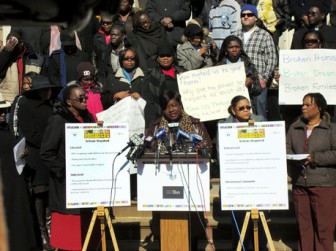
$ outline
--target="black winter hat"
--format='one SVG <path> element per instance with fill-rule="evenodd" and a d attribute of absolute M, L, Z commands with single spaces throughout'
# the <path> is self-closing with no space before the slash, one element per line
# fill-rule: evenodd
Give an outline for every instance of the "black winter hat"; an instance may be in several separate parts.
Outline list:
<path fill-rule="evenodd" d="M 157 55 L 160 56 L 172 56 L 172 58 L 175 54 L 173 49 L 171 45 L 166 43 L 165 44 L 161 44 L 158 48 L 158 50 Z"/>
<path fill-rule="evenodd" d="M 33 92 L 37 90 L 48 88 L 62 88 L 61 86 L 57 86 L 50 83 L 49 79 L 47 77 L 40 75 L 38 75 L 32 78 L 31 87 L 32 85 L 31 89 L 28 90 L 23 93 L 23 95 L 28 95 Z"/>
<path fill-rule="evenodd" d="M 203 32 L 200 26 L 196 24 L 195 24 L 191 23 L 193 24 L 188 24 L 184 30 L 184 35 L 189 38 L 189 37 L 197 35 L 203 35 Z"/>
<path fill-rule="evenodd" d="M 91 75 L 93 76 L 97 75 L 95 73 L 95 69 L 92 63 L 90 62 L 80 62 L 77 66 L 77 73 L 78 79 L 81 79 L 82 77 Z"/>

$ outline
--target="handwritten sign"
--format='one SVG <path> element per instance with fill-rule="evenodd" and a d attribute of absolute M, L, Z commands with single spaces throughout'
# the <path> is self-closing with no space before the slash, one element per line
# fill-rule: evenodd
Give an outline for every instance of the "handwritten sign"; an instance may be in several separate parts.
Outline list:
<path fill-rule="evenodd" d="M 303 50 L 281 50 L 279 58 L 280 83 L 279 86 L 279 104 L 286 105 L 295 105 L 302 104 L 302 100 L 305 94 L 320 92 L 326 99 L 328 104 L 336 105 L 335 93 L 336 95 L 336 50 L 330 49 L 305 49 Z"/>
<path fill-rule="evenodd" d="M 131 96 L 123 99 L 114 105 L 109 108 L 109 109 L 97 114 L 97 118 L 105 123 L 124 123 L 128 124 L 129 128 L 129 135 L 144 133 L 145 124 L 144 115 L 144 109 L 146 102 L 142 99 L 134 100 Z"/>
<path fill-rule="evenodd" d="M 182 97 L 183 105 L 186 112 L 193 117 L 200 118 L 202 122 L 224 118 L 229 116 L 227 109 L 229 106 L 232 98 L 237 95 L 242 95 L 248 98 L 249 97 L 248 90 L 245 86 L 246 75 L 243 63 L 234 63 L 236 64 L 231 64 L 212 67 L 185 72 L 178 76 L 178 80 L 179 90 Z"/>

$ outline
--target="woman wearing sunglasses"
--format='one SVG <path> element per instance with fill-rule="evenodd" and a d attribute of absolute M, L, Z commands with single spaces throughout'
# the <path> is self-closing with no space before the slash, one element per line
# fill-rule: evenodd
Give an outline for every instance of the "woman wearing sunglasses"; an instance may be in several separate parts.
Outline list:
<path fill-rule="evenodd" d="M 83 228 L 81 225 L 85 220 L 90 218 L 90 212 L 82 209 L 66 209 L 66 185 L 65 134 L 65 123 L 94 123 L 94 119 L 87 109 L 87 97 L 83 88 L 78 85 L 70 85 L 63 89 L 63 93 L 62 100 L 54 105 L 54 115 L 49 118 L 48 124 L 42 141 L 40 155 L 46 166 L 46 170 L 50 172 L 49 189 L 50 202 L 49 207 L 51 211 L 51 232 L 50 245 L 59 250 L 82 250 L 82 240 L 84 240 L 82 233 Z M 93 246 L 98 243 L 92 243 Z"/>
<path fill-rule="evenodd" d="M 136 52 L 133 48 L 128 48 L 120 52 L 119 61 L 120 67 L 114 75 L 109 75 L 106 83 L 103 88 L 102 101 L 104 109 L 107 109 L 111 106 L 124 98 L 130 96 L 136 100 L 140 98 L 142 91 L 144 79 L 144 74 L 142 70 L 139 66 L 139 58 Z"/>
<path fill-rule="evenodd" d="M 233 98 L 229 107 L 228 106 L 228 111 L 230 115 L 228 118 L 219 121 L 218 123 L 237 123 L 248 122 L 249 120 L 253 120 L 256 122 L 260 122 L 265 121 L 264 117 L 260 115 L 256 115 L 251 112 L 251 105 L 249 100 L 245 96 L 238 95 Z M 232 220 L 232 234 L 233 238 L 232 245 L 232 250 L 236 250 L 240 236 L 240 235 L 244 221 L 246 211 L 231 211 L 234 212 L 231 216 Z M 245 248 L 245 250 L 249 250 L 249 245 L 253 245 L 253 224 L 251 220 L 248 226 L 243 244 Z M 260 250 L 267 251 L 267 241 L 265 233 L 262 229 L 261 222 L 259 221 L 259 243 Z M 219 159 L 219 151 L 218 136 L 217 138 L 217 147 L 218 161 Z M 239 233 L 238 230 L 237 225 L 239 229 Z M 235 221 L 237 224 L 236 226 Z"/>
<path fill-rule="evenodd" d="M 325 42 L 325 40 L 321 32 L 313 30 L 309 30 L 311 31 L 308 31 L 303 35 L 301 43 L 302 43 L 302 48 L 307 49 L 314 49 L 323 48 L 327 48 L 327 46 Z"/>

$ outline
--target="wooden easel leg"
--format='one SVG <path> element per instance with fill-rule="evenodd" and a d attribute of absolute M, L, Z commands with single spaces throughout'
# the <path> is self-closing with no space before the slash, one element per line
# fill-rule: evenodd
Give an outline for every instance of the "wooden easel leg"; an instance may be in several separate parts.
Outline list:
<path fill-rule="evenodd" d="M 240 239 L 238 242 L 238 243 L 236 251 L 241 251 L 242 247 L 242 242 L 243 244 L 245 236 L 247 229 L 248 225 L 251 213 L 252 212 L 246 212 L 246 213 L 243 225 L 241 232 Z"/>
<path fill-rule="evenodd" d="M 97 212 L 98 214 L 97 210 L 94 210 L 94 212 L 90 222 L 89 228 L 87 233 L 86 236 L 83 246 L 82 251 L 86 251 L 88 246 L 89 241 L 92 233 L 95 222 L 97 217 Z"/>
<path fill-rule="evenodd" d="M 105 218 L 104 207 L 98 206 L 98 216 L 100 223 L 101 240 L 102 246 L 102 251 L 106 251 L 106 242 L 105 225 Z"/>
<path fill-rule="evenodd" d="M 269 229 L 266 221 L 265 216 L 263 212 L 260 212 L 260 216 L 263 227 L 264 228 L 267 239 L 269 246 L 269 250 L 271 251 L 275 251 L 275 249 L 273 241 L 271 237 Z"/>
<path fill-rule="evenodd" d="M 254 240 L 254 250 L 259 250 L 259 246 L 258 229 L 259 213 L 257 209 L 252 209 L 251 211 L 252 215 L 251 218 L 253 222 L 253 226 Z"/>
<path fill-rule="evenodd" d="M 118 245 L 116 239 L 115 233 L 113 228 L 111 219 L 107 208 L 105 208 L 105 214 L 109 229 L 114 249 L 114 251 L 119 251 Z"/>
<path fill-rule="evenodd" d="M 114 251 L 119 251 L 118 245 L 116 239 L 115 233 L 113 228 L 111 219 L 107 208 L 105 208 L 102 206 L 98 206 L 96 210 L 95 209 L 90 223 L 90 225 L 83 246 L 82 251 L 86 251 L 88 247 L 88 245 L 97 217 L 99 218 L 100 222 L 100 226 L 102 245 L 102 251 L 107 251 L 106 244 L 105 222 L 105 217 L 110 231 L 111 238 L 113 243 Z"/>

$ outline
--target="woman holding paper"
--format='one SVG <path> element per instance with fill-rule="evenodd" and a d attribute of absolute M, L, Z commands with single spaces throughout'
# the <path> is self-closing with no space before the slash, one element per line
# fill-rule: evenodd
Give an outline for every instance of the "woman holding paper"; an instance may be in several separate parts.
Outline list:
<path fill-rule="evenodd" d="M 334 235 L 336 219 L 335 209 L 336 207 L 336 125 L 330 122 L 330 117 L 327 111 L 327 102 L 321 93 L 308 93 L 303 97 L 302 113 L 301 117 L 291 125 L 287 135 L 287 154 L 308 154 L 307 158 L 301 161 L 289 162 L 290 172 L 292 177 L 293 187 L 293 196 L 297 222 L 299 227 L 299 251 L 313 250 L 334 251 Z"/>
<path fill-rule="evenodd" d="M 258 122 L 266 121 L 263 116 L 253 114 L 251 111 L 252 107 L 249 100 L 245 96 L 238 95 L 233 98 L 229 107 L 228 106 L 229 117 L 223 120 L 218 121 L 218 124 L 223 123 L 240 123 L 247 122 L 251 120 Z M 240 234 L 244 221 L 246 211 L 232 211 L 232 234 L 233 238 L 232 245 L 232 250 L 236 250 L 240 238 Z M 253 241 L 253 225 L 252 220 L 249 224 L 243 244 L 246 251 L 249 247 Z M 258 225 L 261 230 L 257 233 L 259 233 L 259 244 L 260 250 L 267 251 L 267 242 L 265 233 L 259 220 Z M 217 138 L 217 147 L 218 161 L 219 159 L 219 149 L 218 136 Z M 225 39 L 222 47 L 223 49 L 225 46 Z M 238 230 L 236 226 L 239 226 Z"/>
<path fill-rule="evenodd" d="M 143 86 L 144 78 L 144 74 L 142 70 L 139 66 L 139 58 L 136 52 L 133 48 L 128 48 L 120 52 L 119 59 L 120 67 L 114 75 L 108 75 L 106 83 L 103 88 L 102 98 L 102 102 L 104 109 L 108 109 L 112 105 L 126 97 L 130 96 L 135 99 L 139 99 L 141 96 Z"/>
<path fill-rule="evenodd" d="M 3 200 L 5 215 L 4 219 L 1 224 L 6 225 L 8 244 L 8 250 L 14 250 L 27 251 L 36 250 L 36 243 L 35 239 L 33 219 L 30 204 L 30 199 L 28 193 L 28 187 L 24 179 L 24 174 L 19 175 L 16 169 L 16 164 L 14 159 L 13 148 L 16 142 L 16 138 L 12 135 L 8 124 L 7 117 L 11 104 L 7 102 L 0 91 L 0 170 L 1 200 Z M 5 243 L 5 239 L 1 239 L 1 243 Z"/>

